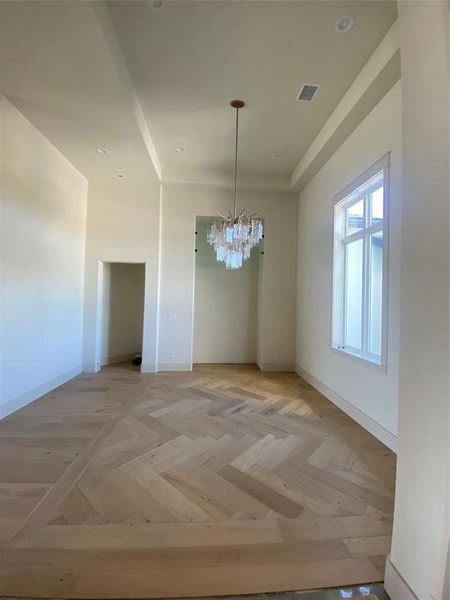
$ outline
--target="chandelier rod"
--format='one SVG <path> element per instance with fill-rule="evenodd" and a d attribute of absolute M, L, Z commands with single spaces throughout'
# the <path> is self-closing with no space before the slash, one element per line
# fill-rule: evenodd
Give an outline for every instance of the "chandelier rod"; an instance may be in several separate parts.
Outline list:
<path fill-rule="evenodd" d="M 236 121 L 235 144 L 235 162 L 234 185 L 234 204 L 233 206 L 234 218 L 236 218 L 237 206 L 237 188 L 238 166 L 238 139 L 239 117 L 239 107 L 236 107 Z"/>
<path fill-rule="evenodd" d="M 237 213 L 237 192 L 238 170 L 238 143 L 239 121 L 239 109 L 245 107 L 245 102 L 238 100 L 234 100 L 229 104 L 236 110 L 235 133 L 235 158 L 234 181 L 234 194 L 233 213 L 234 219 L 236 219 Z"/>

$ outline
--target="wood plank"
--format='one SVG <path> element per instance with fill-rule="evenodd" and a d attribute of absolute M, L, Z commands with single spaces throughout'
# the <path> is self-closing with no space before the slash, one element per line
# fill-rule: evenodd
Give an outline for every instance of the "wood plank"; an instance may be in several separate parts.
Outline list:
<path fill-rule="evenodd" d="M 227 565 L 202 569 L 149 570 L 81 571 L 73 591 L 69 596 L 95 594 L 91 597 L 98 598 L 100 588 L 104 598 L 130 597 L 192 597 L 210 596 L 216 594 L 219 589 L 229 594 L 244 594 L 319 588 L 334 585 L 342 586 L 347 585 L 357 579 L 361 584 L 374 581 L 378 576 L 378 572 L 369 560 L 364 559 L 341 559 L 333 561 L 307 561 L 295 564 L 275 564 L 269 569 L 264 565 L 248 565 L 231 566 Z"/>
<path fill-rule="evenodd" d="M 386 555 L 389 551 L 391 543 L 391 536 L 387 535 L 388 536 L 380 536 L 353 538 L 345 539 L 343 540 L 349 552 L 350 556 L 354 557 L 367 556 L 373 556 Z"/>
<path fill-rule="evenodd" d="M 225 521 L 221 522 L 162 524 L 114 525 L 72 526 L 48 525 L 20 540 L 11 542 L 9 546 L 13 548 L 40 548 L 83 549 L 90 550 L 94 549 L 153 548 L 200 546 L 219 546 L 265 544 L 282 543 L 283 539 L 277 521 L 257 520 L 255 521 Z"/>
<path fill-rule="evenodd" d="M 261 481 L 252 478 L 252 477 L 230 465 L 225 467 L 219 472 L 221 476 L 229 481 L 282 516 L 289 518 L 298 517 L 303 511 L 303 506 L 291 500 L 265 484 Z"/>

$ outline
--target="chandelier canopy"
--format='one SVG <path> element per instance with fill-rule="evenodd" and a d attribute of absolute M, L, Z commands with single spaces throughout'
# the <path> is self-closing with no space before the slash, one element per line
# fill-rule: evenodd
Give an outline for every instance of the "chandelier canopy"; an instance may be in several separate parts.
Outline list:
<path fill-rule="evenodd" d="M 245 102 L 238 100 L 234 100 L 230 104 L 236 111 L 235 152 L 234 187 L 234 194 L 233 213 L 229 212 L 227 217 L 220 215 L 212 224 L 207 235 L 207 242 L 214 247 L 217 261 L 224 262 L 227 269 L 239 269 L 250 256 L 251 249 L 258 245 L 263 236 L 263 223 L 261 218 L 254 214 L 246 217 L 244 208 L 238 215 L 237 210 L 237 190 L 238 154 L 239 109 L 244 108 Z"/>

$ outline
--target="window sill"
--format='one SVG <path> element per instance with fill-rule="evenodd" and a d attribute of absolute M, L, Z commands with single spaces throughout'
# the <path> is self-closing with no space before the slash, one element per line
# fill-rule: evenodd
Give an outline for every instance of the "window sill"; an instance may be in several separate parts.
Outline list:
<path fill-rule="evenodd" d="M 346 350 L 340 349 L 330 346 L 330 351 L 334 354 L 347 358 L 363 366 L 367 367 L 380 373 L 387 374 L 387 365 L 375 363 L 368 359 L 361 357 Z"/>

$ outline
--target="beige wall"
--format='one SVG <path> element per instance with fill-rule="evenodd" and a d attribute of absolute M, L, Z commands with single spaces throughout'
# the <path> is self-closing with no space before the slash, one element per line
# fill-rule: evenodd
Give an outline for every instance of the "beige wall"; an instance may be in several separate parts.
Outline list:
<path fill-rule="evenodd" d="M 117 180 L 108 184 L 90 186 L 88 202 L 86 251 L 86 285 L 84 319 L 84 370 L 97 372 L 101 365 L 101 334 L 102 312 L 103 262 L 118 262 L 145 263 L 146 267 L 143 355 L 143 370 L 156 371 L 159 261 L 160 197 L 160 186 L 150 175 L 146 185 L 136 185 L 132 179 Z"/>
<path fill-rule="evenodd" d="M 196 216 L 212 216 L 226 212 L 232 200 L 232 193 L 229 188 L 205 185 L 164 184 L 162 214 L 159 344 L 159 369 L 164 370 L 190 369 L 193 359 L 194 277 L 195 265 L 195 230 Z M 259 280 L 257 350 L 259 365 L 264 369 L 276 369 L 293 368 L 295 349 L 295 276 L 296 255 L 295 250 L 297 209 L 295 197 L 290 194 L 278 194 L 274 192 L 246 191 L 241 191 L 239 203 L 250 213 L 257 212 L 265 219 L 264 258 Z"/>
<path fill-rule="evenodd" d="M 1 96 L 1 170 L 0 174 L 1 190 L 0 242 L 1 246 L 0 335 L 0 417 L 17 409 L 64 382 L 82 370 L 82 332 L 87 181 L 44 136 L 39 133 L 5 97 Z"/>
<path fill-rule="evenodd" d="M 148 186 L 138 188 L 92 186 L 89 191 L 87 226 L 85 315 L 84 320 L 84 368 L 88 371 L 99 371 L 101 363 L 101 343 L 103 262 L 145 262 L 146 266 L 143 354 L 143 370 L 189 370 L 193 362 L 193 339 L 195 260 L 195 231 L 196 215 L 213 216 L 227 211 L 233 197 L 228 187 L 208 185 L 164 184 L 162 195 L 157 183 L 149 179 Z M 297 202 L 294 195 L 263 191 L 242 191 L 240 201 L 249 213 L 258 212 L 265 220 L 264 258 L 258 279 L 258 292 L 257 359 L 260 366 L 267 370 L 293 369 L 295 350 L 295 307 Z"/>
<path fill-rule="evenodd" d="M 447 2 L 418 2 L 399 2 L 402 62 L 403 96 L 403 173 L 401 294 L 398 463 L 393 543 L 386 578 L 387 589 L 393 600 L 408 600 L 414 597 L 424 600 L 447 600 L 449 593 L 448 581 L 444 584 L 449 538 L 450 503 L 449 490 L 450 468 L 450 411 L 449 366 L 450 362 L 449 237 L 449 53 L 448 46 L 449 7 Z"/>
<path fill-rule="evenodd" d="M 214 249 L 208 243 L 206 238 L 210 220 L 197 219 L 196 234 L 194 314 L 194 363 L 255 363 L 257 358 L 256 353 L 257 342 L 258 271 L 260 254 L 263 244 L 253 249 L 250 257 L 239 270 L 227 270 L 223 263 L 216 261 Z"/>
<path fill-rule="evenodd" d="M 399 316 L 400 268 L 401 163 L 401 100 L 402 90 L 400 80 L 388 93 L 349 137 L 302 191 L 299 198 L 298 235 L 297 328 L 297 371 L 305 376 L 333 401 L 391 447 L 395 447 L 397 430 Z M 362 364 L 351 358 L 331 351 L 331 323 L 333 240 L 333 197 L 388 152 L 391 152 L 389 219 L 390 233 L 389 250 L 388 349 L 388 369 L 384 372 Z"/>

